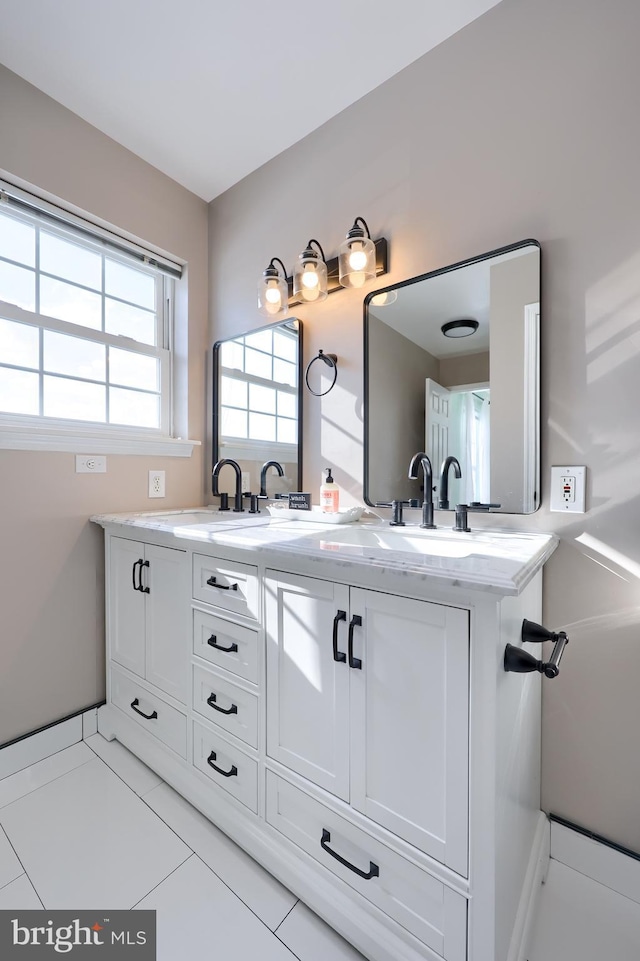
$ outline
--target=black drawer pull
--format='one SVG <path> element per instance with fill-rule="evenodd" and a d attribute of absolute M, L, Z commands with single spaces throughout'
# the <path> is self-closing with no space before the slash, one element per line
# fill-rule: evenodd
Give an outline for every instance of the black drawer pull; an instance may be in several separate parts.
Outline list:
<path fill-rule="evenodd" d="M 342 610 L 338 610 L 333 621 L 333 660 L 340 663 L 346 662 L 346 653 L 338 651 L 338 625 L 340 621 L 346 621 L 346 612 Z"/>
<path fill-rule="evenodd" d="M 134 591 L 142 591 L 141 578 L 141 568 L 143 563 L 143 559 L 141 558 L 133 563 L 132 572 L 132 585 Z M 137 585 L 136 583 L 136 569 L 140 564 L 140 579 Z"/>
<path fill-rule="evenodd" d="M 360 615 L 353 615 L 349 625 L 348 640 L 348 650 L 349 668 L 360 669 L 362 668 L 362 660 L 353 656 L 353 637 L 354 627 L 362 625 L 362 619 Z"/>
<path fill-rule="evenodd" d="M 229 647 L 224 647 L 217 643 L 217 636 L 212 634 L 207 641 L 208 645 L 222 652 L 229 653 L 238 651 L 238 647 L 237 643 L 233 642 Z"/>
<path fill-rule="evenodd" d="M 150 568 L 150 561 L 146 560 L 141 563 L 139 579 L 140 584 L 139 589 L 142 592 L 148 594 L 150 593 L 150 588 L 142 586 L 142 567 Z"/>
<path fill-rule="evenodd" d="M 236 583 L 229 585 L 217 584 L 215 576 L 212 576 L 207 579 L 207 585 L 223 590 L 231 590 L 238 591 L 238 584 Z"/>
<path fill-rule="evenodd" d="M 139 699 L 135 698 L 131 703 L 131 708 L 138 714 L 144 718 L 148 720 L 155 719 L 158 717 L 158 712 L 154 710 L 150 715 L 146 714 L 137 707 L 139 703 Z"/>
<path fill-rule="evenodd" d="M 225 777 L 237 776 L 238 772 L 237 767 L 233 764 L 230 771 L 225 771 L 220 768 L 213 763 L 216 759 L 217 755 L 213 750 L 207 759 L 207 762 L 216 772 Z"/>
<path fill-rule="evenodd" d="M 207 704 L 215 710 L 221 713 L 228 715 L 237 714 L 238 712 L 238 706 L 233 703 L 229 709 L 224 709 L 218 706 L 216 702 L 216 695 L 212 692 L 210 696 L 207 700 Z"/>
<path fill-rule="evenodd" d="M 323 828 L 322 837 L 320 842 L 321 846 L 326 852 L 340 863 L 363 879 L 368 880 L 379 876 L 379 867 L 374 862 L 370 861 L 370 867 L 368 872 L 363 871 L 348 861 L 328 847 L 331 837 L 330 832 Z"/>

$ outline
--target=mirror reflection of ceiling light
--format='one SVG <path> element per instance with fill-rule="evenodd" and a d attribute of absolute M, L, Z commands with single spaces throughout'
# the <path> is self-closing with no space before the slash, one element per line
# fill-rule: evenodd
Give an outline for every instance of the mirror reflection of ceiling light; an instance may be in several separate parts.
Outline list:
<path fill-rule="evenodd" d="M 447 322 L 441 326 L 441 333 L 446 337 L 453 338 L 460 338 L 469 336 L 475 333 L 479 326 L 479 321 L 472 319 L 460 319 Z"/>

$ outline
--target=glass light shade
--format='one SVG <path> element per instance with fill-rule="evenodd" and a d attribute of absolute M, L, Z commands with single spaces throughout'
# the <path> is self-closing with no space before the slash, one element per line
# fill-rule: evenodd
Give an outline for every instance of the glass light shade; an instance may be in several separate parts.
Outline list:
<path fill-rule="evenodd" d="M 356 288 L 361 287 L 376 276 L 376 257 L 375 246 L 372 240 L 364 235 L 364 231 L 352 229 L 346 239 L 340 247 L 338 253 L 339 281 L 342 286 Z M 357 233 L 360 236 L 352 236 Z"/>
<path fill-rule="evenodd" d="M 319 302 L 327 298 L 327 265 L 315 251 L 308 247 L 299 257 L 293 274 L 293 295 L 304 302 Z"/>
<path fill-rule="evenodd" d="M 264 272 L 258 286 L 258 309 L 261 314 L 267 317 L 276 317 L 284 313 L 288 307 L 288 286 L 286 281 L 275 268 L 269 267 Z"/>

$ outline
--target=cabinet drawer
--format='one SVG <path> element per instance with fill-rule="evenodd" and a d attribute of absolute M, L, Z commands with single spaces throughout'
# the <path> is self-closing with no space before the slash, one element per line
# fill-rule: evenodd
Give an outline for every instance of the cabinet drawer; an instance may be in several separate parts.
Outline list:
<path fill-rule="evenodd" d="M 276 829 L 448 961 L 463 961 L 466 957 L 467 905 L 464 897 L 344 819 L 339 815 L 330 811 L 322 804 L 268 770 L 266 776 L 266 820 Z"/>
<path fill-rule="evenodd" d="M 193 709 L 210 721 L 218 725 L 253 747 L 257 749 L 258 719 L 258 697 L 246 691 L 209 670 L 193 665 Z"/>
<path fill-rule="evenodd" d="M 117 670 L 111 669 L 111 699 L 112 703 L 182 757 L 186 759 L 186 716 L 165 702 L 161 697 L 151 693 Z"/>
<path fill-rule="evenodd" d="M 257 620 L 259 616 L 258 603 L 258 583 L 256 567 L 233 562 L 229 563 L 205 555 L 193 554 L 193 594 L 194 598 L 225 610 Z"/>
<path fill-rule="evenodd" d="M 193 609 L 193 653 L 230 672 L 238 675 L 254 683 L 258 682 L 258 636 L 256 631 L 219 618 L 209 613 Z"/>
<path fill-rule="evenodd" d="M 256 761 L 246 755 L 223 738 L 211 733 L 207 728 L 193 721 L 193 764 L 219 786 L 235 797 L 253 812 L 257 813 L 258 766 Z"/>

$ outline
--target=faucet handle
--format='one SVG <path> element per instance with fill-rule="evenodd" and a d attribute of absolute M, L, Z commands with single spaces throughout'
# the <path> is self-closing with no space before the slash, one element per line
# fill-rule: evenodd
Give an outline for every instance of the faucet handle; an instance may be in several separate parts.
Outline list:
<path fill-rule="evenodd" d="M 410 501 L 397 500 L 393 499 L 391 503 L 393 514 L 392 519 L 390 522 L 390 526 L 405 526 L 405 523 L 403 519 L 403 505 L 411 506 L 412 502 Z"/>
<path fill-rule="evenodd" d="M 466 504 L 458 504 L 455 508 L 455 524 L 453 528 L 454 531 L 465 532 L 470 532 L 470 528 L 468 525 L 468 518 L 467 513 L 470 506 Z"/>
<path fill-rule="evenodd" d="M 484 503 L 476 501 L 471 501 L 468 506 L 469 510 L 477 512 L 488 511 L 492 509 L 501 507 L 501 503 Z"/>
<path fill-rule="evenodd" d="M 229 511 L 228 496 L 228 492 L 223 492 L 219 494 L 220 500 L 220 505 L 218 509 L 220 511 Z"/>

